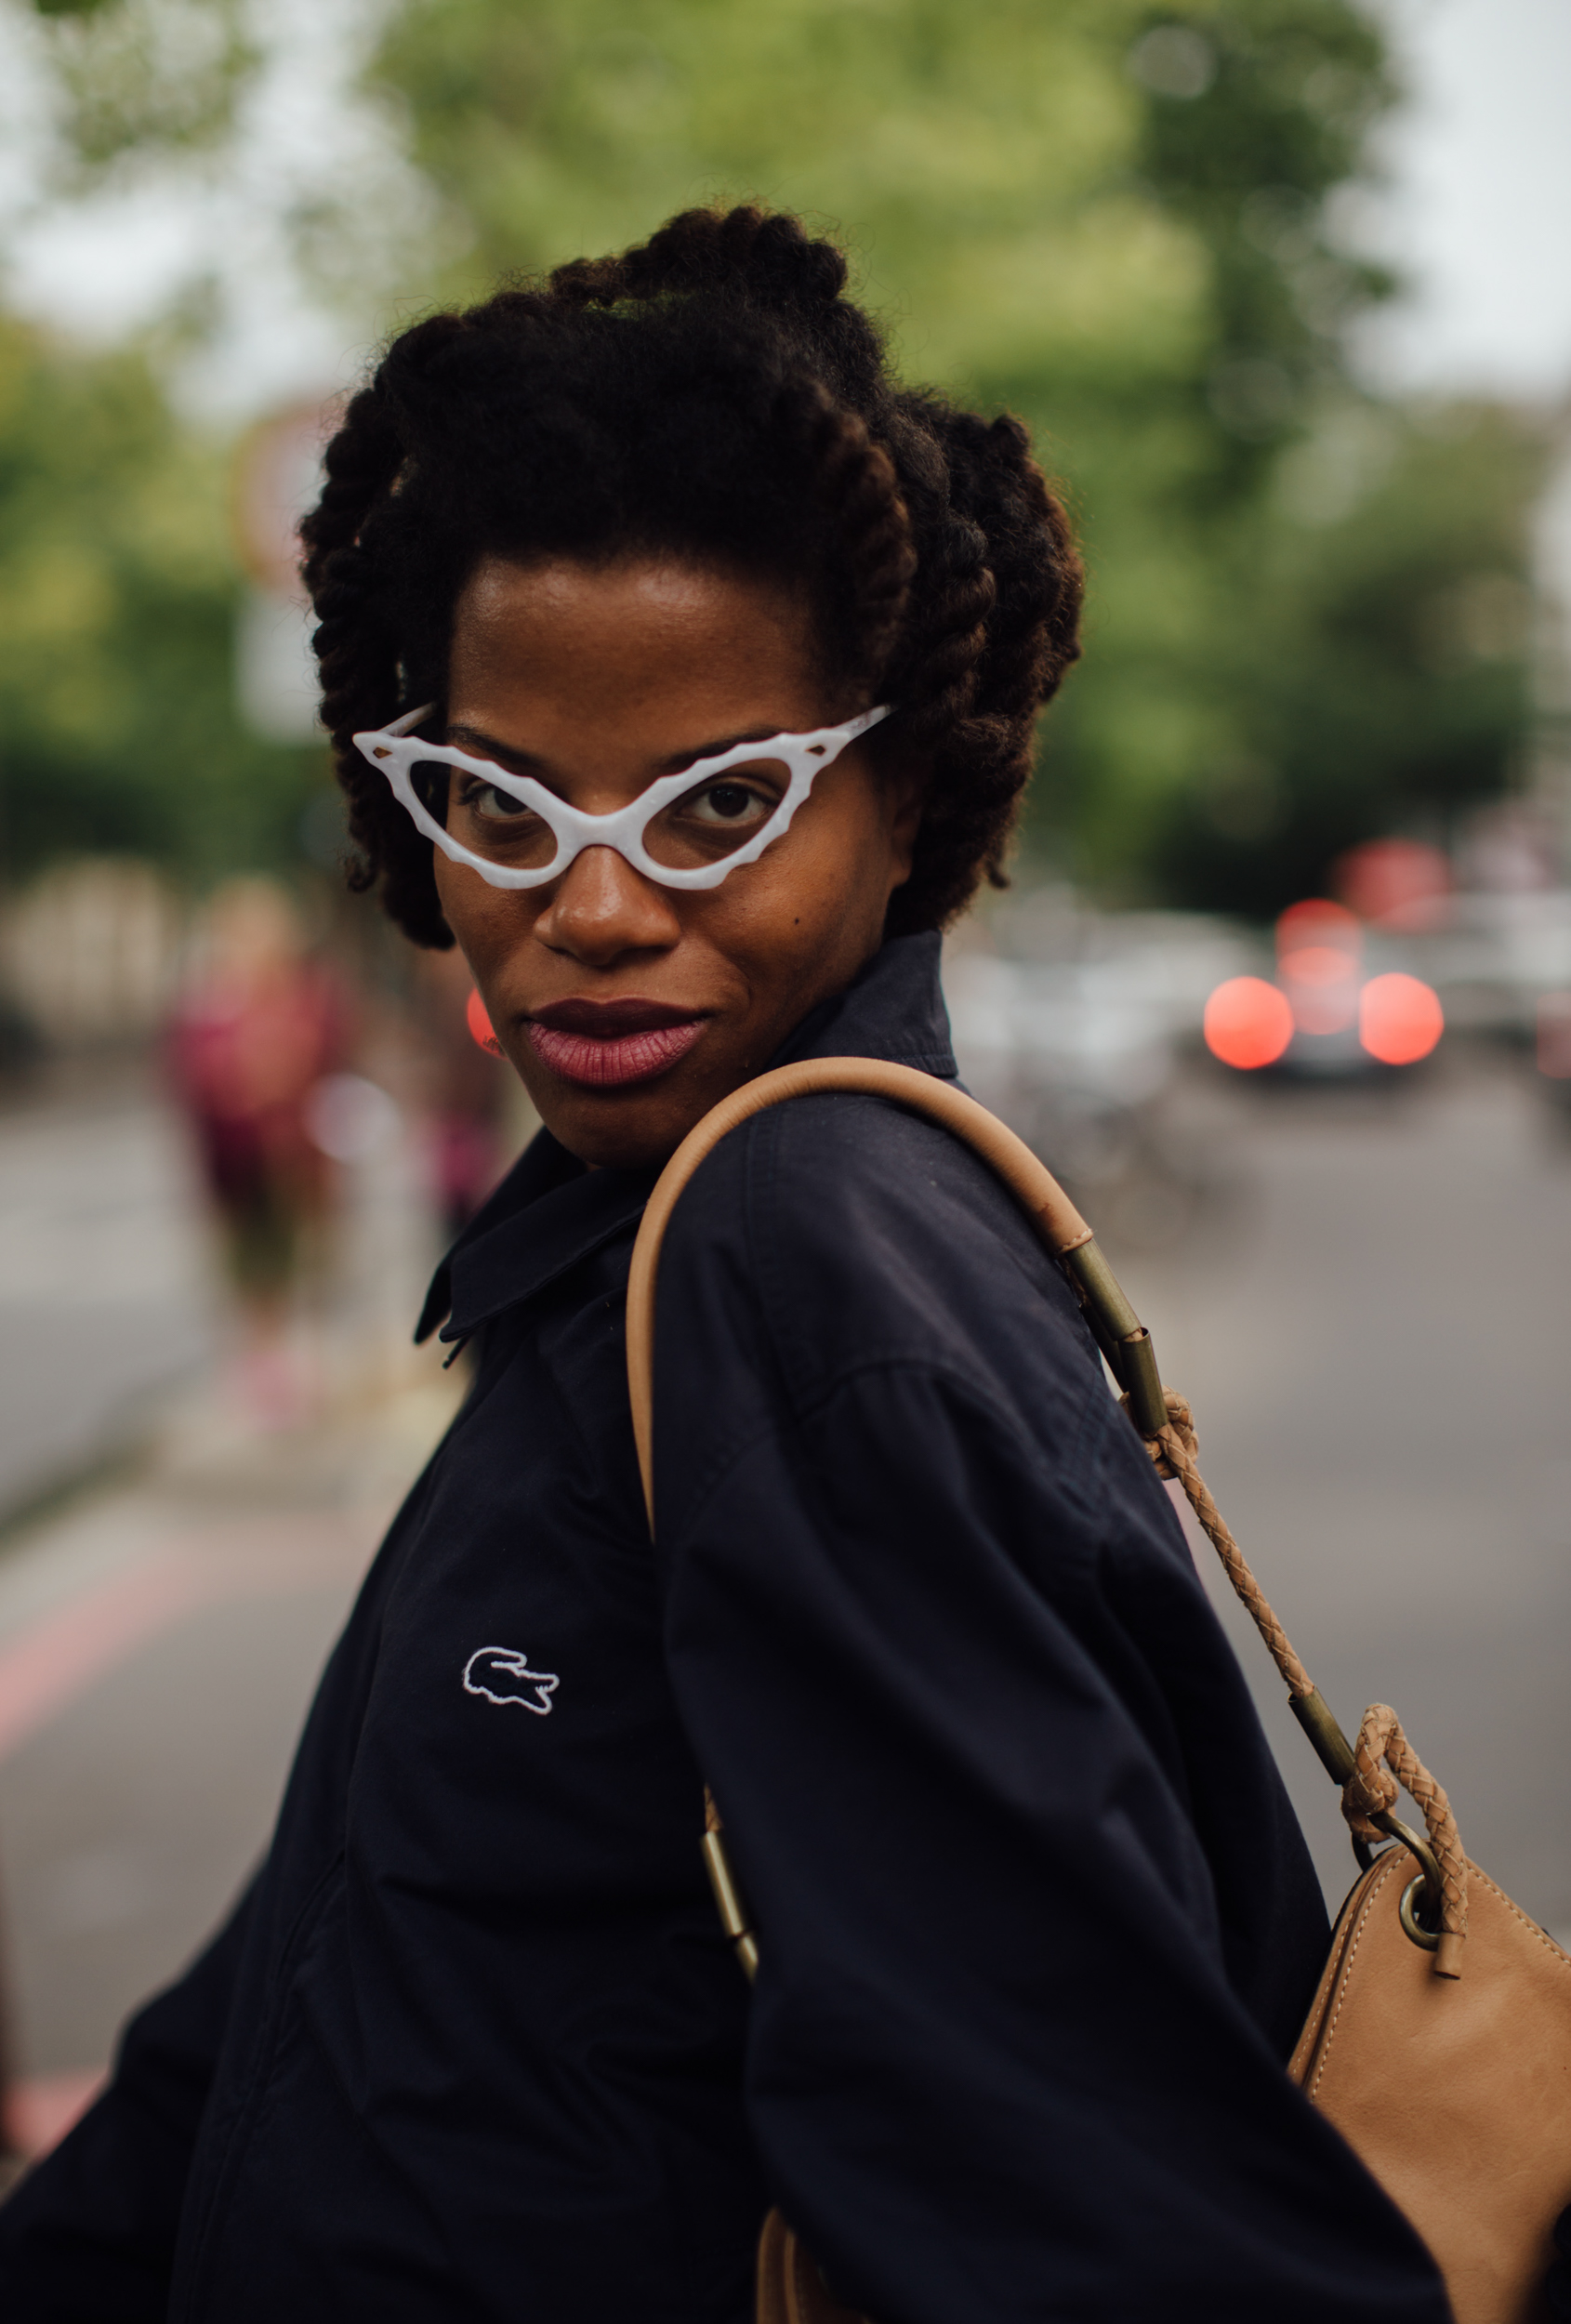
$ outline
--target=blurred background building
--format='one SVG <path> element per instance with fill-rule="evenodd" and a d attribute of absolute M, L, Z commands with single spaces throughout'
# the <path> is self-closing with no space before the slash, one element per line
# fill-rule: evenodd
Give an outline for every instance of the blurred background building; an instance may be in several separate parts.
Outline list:
<path fill-rule="evenodd" d="M 451 1410 L 458 1383 L 406 1343 L 425 1270 L 529 1133 L 528 1108 L 468 1029 L 462 963 L 414 957 L 341 883 L 345 834 L 313 718 L 292 534 L 336 409 L 380 335 L 430 300 L 638 237 L 690 201 L 765 194 L 836 229 L 908 373 L 1028 418 L 1083 527 L 1091 577 L 1087 655 L 1049 720 L 1013 886 L 953 934 L 948 977 L 963 1067 L 1090 1208 L 1200 1420 L 1208 1474 L 1345 1723 L 1374 1695 L 1393 1698 L 1453 1794 L 1470 1848 L 1551 1929 L 1571 1932 L 1562 1660 L 1571 1608 L 1571 1459 L 1558 1383 L 1571 1210 L 1571 19 L 1551 0 L 0 0 L 0 1979 L 14 2143 L 36 2149 L 83 2100 L 131 2002 L 181 1963 L 259 1848 L 312 1679 L 386 1514 Z M 1262 1679 L 1268 1716 L 1332 1891 L 1345 1870 L 1337 1816 Z"/>

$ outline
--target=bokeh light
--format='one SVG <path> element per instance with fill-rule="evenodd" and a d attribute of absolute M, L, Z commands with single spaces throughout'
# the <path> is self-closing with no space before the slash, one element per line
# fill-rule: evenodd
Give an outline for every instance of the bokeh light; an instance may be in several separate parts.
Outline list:
<path fill-rule="evenodd" d="M 1302 900 L 1283 911 L 1276 923 L 1276 946 L 1279 961 L 1300 949 L 1327 947 L 1356 959 L 1362 949 L 1362 928 L 1355 915 L 1340 905 L 1326 897 Z"/>
<path fill-rule="evenodd" d="M 466 1008 L 466 1022 L 470 1034 L 479 1046 L 499 1058 L 504 1054 L 501 1046 L 495 1036 L 486 1010 L 479 993 L 477 989 L 470 993 Z"/>
<path fill-rule="evenodd" d="M 1333 944 L 1305 944 L 1283 954 L 1278 963 L 1296 1028 L 1311 1035 L 1328 1035 L 1341 1031 L 1353 1023 L 1358 1004 L 1358 962 L 1355 955 Z"/>
<path fill-rule="evenodd" d="M 1333 869 L 1340 895 L 1360 918 L 1395 929 L 1425 929 L 1442 920 L 1453 883 L 1449 862 L 1443 852 L 1430 844 L 1410 838 L 1390 838 L 1360 843 L 1339 858 Z"/>
<path fill-rule="evenodd" d="M 1376 976 L 1364 986 L 1359 1004 L 1359 1037 L 1366 1051 L 1380 1062 L 1393 1065 L 1410 1064 L 1432 1053 L 1444 1031 L 1444 1013 L 1437 994 L 1422 981 L 1399 971 Z"/>
<path fill-rule="evenodd" d="M 1242 975 L 1226 981 L 1212 992 L 1204 1010 L 1203 1031 L 1208 1049 L 1221 1062 L 1239 1070 L 1257 1070 L 1280 1059 L 1293 1037 L 1293 1011 L 1284 993 L 1264 979 Z"/>

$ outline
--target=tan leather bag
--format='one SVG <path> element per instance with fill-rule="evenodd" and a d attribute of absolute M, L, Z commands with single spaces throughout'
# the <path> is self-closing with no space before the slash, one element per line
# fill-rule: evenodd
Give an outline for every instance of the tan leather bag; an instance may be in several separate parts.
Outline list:
<path fill-rule="evenodd" d="M 1364 1870 L 1340 1913 L 1321 1982 L 1288 2073 L 1340 2130 L 1431 2248 L 1445 2276 L 1458 2324 L 1525 2324 L 1541 2314 L 1539 2285 L 1552 2259 L 1551 2226 L 1571 2199 L 1571 1959 L 1463 1856 L 1446 1796 L 1417 1758 L 1390 1709 L 1372 1705 L 1351 1746 L 1310 1680 L 1198 1475 L 1187 1405 L 1161 1388 L 1150 1342 L 1076 1209 L 1023 1142 L 955 1086 L 886 1061 L 831 1058 L 787 1066 L 745 1085 L 706 1116 L 673 1155 L 650 1199 L 635 1248 L 627 1290 L 627 1350 L 634 1429 L 652 1532 L 653 1301 L 661 1241 L 678 1198 L 700 1162 L 733 1127 L 784 1099 L 825 1091 L 870 1092 L 926 1116 L 969 1143 L 1002 1178 L 1065 1269 L 1155 1466 L 1179 1480 L 1287 1684 L 1291 1707 L 1341 1792 Z M 770 2213 L 759 2248 L 758 2324 L 860 2324 L 830 2296 L 818 2269 L 777 2212 Z M 725 1855 L 719 1818 L 709 1800 L 704 1845 L 722 1920 L 749 1977 L 758 1964 L 758 1946 Z M 1393 1816 L 1399 1780 L 1421 1808 L 1427 1839 Z M 1371 1842 L 1398 1842 L 1371 1856 Z"/>

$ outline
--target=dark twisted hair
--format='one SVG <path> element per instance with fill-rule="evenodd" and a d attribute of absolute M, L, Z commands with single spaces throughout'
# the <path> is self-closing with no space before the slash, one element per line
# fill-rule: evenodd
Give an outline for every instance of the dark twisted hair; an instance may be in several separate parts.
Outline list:
<path fill-rule="evenodd" d="M 944 925 L 986 877 L 1002 885 L 1002 861 L 1030 765 L 1033 720 L 1076 654 L 1082 574 L 1066 517 L 1032 459 L 1025 428 L 1009 416 L 990 422 L 891 380 L 873 322 L 844 297 L 846 260 L 791 217 L 747 208 L 687 211 L 625 256 L 575 262 L 463 312 L 433 315 L 395 338 L 328 446 L 321 501 L 302 525 L 327 726 L 361 859 L 350 873 L 357 888 L 381 881 L 386 910 L 419 944 L 448 946 L 428 846 L 350 737 L 444 693 L 454 604 L 480 558 L 605 557 L 624 550 L 681 553 L 769 574 L 810 590 L 829 671 L 864 706 L 890 699 L 901 714 L 869 739 L 881 754 L 917 752 L 928 776 L 912 877 L 891 900 L 891 933 Z"/>

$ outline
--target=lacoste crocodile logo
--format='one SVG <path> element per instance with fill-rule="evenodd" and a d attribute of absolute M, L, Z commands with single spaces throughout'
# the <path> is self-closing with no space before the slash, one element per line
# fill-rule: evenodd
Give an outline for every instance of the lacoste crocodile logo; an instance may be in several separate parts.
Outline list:
<path fill-rule="evenodd" d="M 557 1675 L 530 1670 L 527 1657 L 521 1651 L 489 1644 L 471 1655 L 463 1670 L 464 1690 L 497 1705 L 514 1704 L 536 1715 L 548 1715 L 553 1707 L 551 1697 L 560 1683 Z"/>

